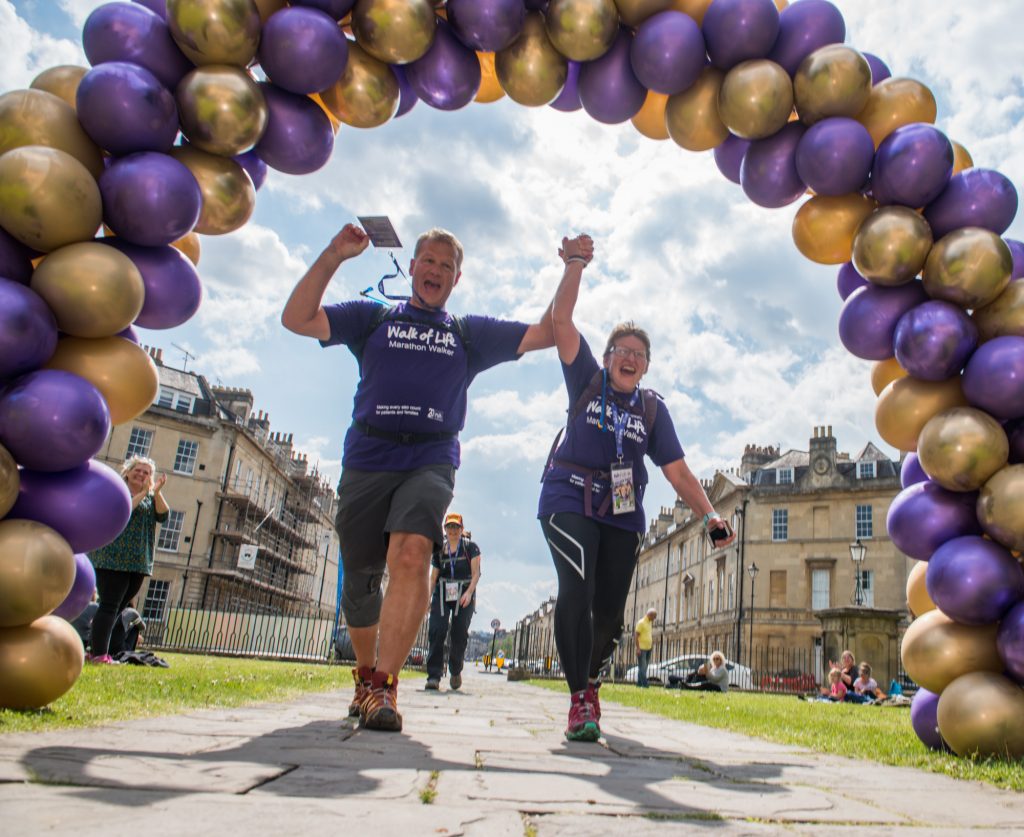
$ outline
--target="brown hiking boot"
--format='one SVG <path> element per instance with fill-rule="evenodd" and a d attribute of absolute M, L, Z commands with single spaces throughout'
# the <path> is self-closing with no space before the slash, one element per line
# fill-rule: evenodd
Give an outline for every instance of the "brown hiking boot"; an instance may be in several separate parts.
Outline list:
<path fill-rule="evenodd" d="M 374 671 L 368 692 L 361 705 L 361 713 L 360 726 L 367 729 L 386 731 L 402 731 L 402 717 L 397 708 L 397 693 L 398 679 L 392 674 Z"/>
<path fill-rule="evenodd" d="M 369 668 L 353 668 L 352 673 L 355 684 L 355 689 L 354 696 L 348 707 L 348 717 L 357 717 L 361 715 L 361 706 L 369 691 L 370 687 L 370 680 L 372 676 L 373 670 Z"/>

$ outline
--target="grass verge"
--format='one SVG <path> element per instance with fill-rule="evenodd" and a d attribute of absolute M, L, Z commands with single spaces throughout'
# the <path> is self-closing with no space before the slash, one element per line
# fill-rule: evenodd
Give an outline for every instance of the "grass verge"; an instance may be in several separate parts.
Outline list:
<path fill-rule="evenodd" d="M 666 717 L 832 754 L 885 764 L 923 769 L 961 779 L 981 781 L 1007 789 L 1024 790 L 1024 761 L 1013 762 L 990 759 L 972 759 L 926 749 L 912 730 L 908 708 L 799 701 L 795 696 L 732 692 L 724 695 L 659 688 L 640 689 L 630 685 L 604 684 L 601 689 L 601 703 L 614 702 Z M 531 684 L 559 691 L 566 690 L 562 681 L 532 680 Z"/>
<path fill-rule="evenodd" d="M 26 732 L 99 725 L 143 717 L 178 714 L 198 709 L 235 707 L 257 703 L 288 700 L 304 694 L 351 688 L 352 680 L 349 666 L 313 664 L 178 654 L 165 654 L 171 667 L 167 669 L 136 666 L 86 666 L 79 679 L 69 692 L 43 709 L 18 711 L 0 709 L 0 733 Z M 422 677 L 420 672 L 404 671 L 401 677 Z M 339 705 L 339 712 L 347 711 L 347 700 Z"/>

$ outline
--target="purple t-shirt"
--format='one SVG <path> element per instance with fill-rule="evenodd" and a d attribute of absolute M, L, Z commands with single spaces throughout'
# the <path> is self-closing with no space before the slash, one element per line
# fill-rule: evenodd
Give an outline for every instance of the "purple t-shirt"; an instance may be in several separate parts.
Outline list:
<path fill-rule="evenodd" d="M 364 341 L 360 361 L 360 377 L 354 397 L 353 419 L 385 432 L 436 433 L 458 433 L 464 426 L 467 407 L 467 389 L 477 374 L 499 363 L 518 359 L 517 349 L 528 327 L 523 323 L 473 315 L 462 318 L 469 347 L 467 351 L 459 334 L 451 329 L 452 317 L 444 311 L 432 312 L 401 302 L 367 338 L 367 332 L 379 307 L 377 303 L 359 300 L 324 307 L 330 327 L 330 337 L 321 343 L 324 347 L 343 344 L 354 350 Z M 350 426 L 344 441 L 343 466 L 367 471 L 406 471 L 433 464 L 460 465 L 460 446 L 457 438 L 406 444 L 370 436 Z"/>
<path fill-rule="evenodd" d="M 606 472 L 617 457 L 613 420 L 612 401 L 618 410 L 630 412 L 623 440 L 623 461 L 631 461 L 637 507 L 632 513 L 613 515 L 610 503 L 605 515 L 599 515 L 599 509 L 610 489 L 609 479 L 593 479 L 592 507 L 594 520 L 631 531 L 642 532 L 646 529 L 646 518 L 641 504 L 648 478 L 644 462 L 645 454 L 659 467 L 683 458 L 684 454 L 667 408 L 659 398 L 656 416 L 648 438 L 644 425 L 642 398 L 630 407 L 632 395 L 615 392 L 609 384 L 606 395 L 605 431 L 599 426 L 602 398 L 599 392 L 567 427 L 565 435 L 552 459 Z M 553 464 L 545 474 L 539 502 L 538 517 L 545 517 L 558 512 L 584 513 L 584 478 L 570 469 Z M 571 365 L 562 364 L 571 409 L 600 368 L 589 346 L 581 335 L 579 352 Z"/>

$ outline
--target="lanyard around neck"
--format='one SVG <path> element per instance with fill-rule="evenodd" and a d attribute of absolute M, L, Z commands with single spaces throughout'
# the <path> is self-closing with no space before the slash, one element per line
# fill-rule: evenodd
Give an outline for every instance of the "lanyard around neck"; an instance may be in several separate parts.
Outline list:
<path fill-rule="evenodd" d="M 624 434 L 631 411 L 639 399 L 639 387 L 635 388 L 629 403 L 629 408 L 621 412 L 614 400 L 611 401 L 612 421 L 612 428 L 608 428 L 605 421 L 608 400 L 607 396 L 608 382 L 607 369 L 604 369 L 602 379 L 602 403 L 599 427 L 603 430 L 607 429 L 615 434 L 616 452 L 619 463 L 623 461 L 623 446 Z"/>

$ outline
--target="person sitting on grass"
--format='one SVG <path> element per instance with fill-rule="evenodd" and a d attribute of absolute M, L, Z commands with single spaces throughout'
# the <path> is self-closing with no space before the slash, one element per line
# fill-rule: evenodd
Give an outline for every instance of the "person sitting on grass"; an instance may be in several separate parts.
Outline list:
<path fill-rule="evenodd" d="M 841 702 L 845 700 L 848 690 L 842 678 L 842 671 L 838 668 L 831 668 L 828 674 L 828 688 L 822 687 L 822 699 L 831 702 Z"/>
<path fill-rule="evenodd" d="M 714 651 L 711 655 L 709 661 L 702 664 L 682 682 L 676 675 L 669 675 L 670 686 L 674 686 L 682 689 L 721 692 L 727 692 L 729 685 L 729 673 L 726 667 L 724 655 L 719 651 Z"/>
<path fill-rule="evenodd" d="M 884 700 L 887 696 L 879 687 L 877 683 L 872 676 L 872 667 L 866 662 L 861 662 L 859 669 L 859 676 L 854 682 L 854 695 L 866 698 L 868 702 L 876 700 Z"/>

